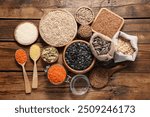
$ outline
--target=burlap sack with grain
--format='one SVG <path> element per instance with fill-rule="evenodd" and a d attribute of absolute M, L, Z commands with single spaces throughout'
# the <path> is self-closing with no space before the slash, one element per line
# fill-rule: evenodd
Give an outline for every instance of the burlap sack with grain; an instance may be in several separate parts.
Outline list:
<path fill-rule="evenodd" d="M 110 38 L 100 33 L 94 33 L 90 40 L 90 47 L 93 54 L 99 61 L 108 61 L 112 59 L 113 59 L 115 50 L 115 48 L 114 44 Z M 92 43 L 93 43 L 94 38 L 95 38 L 98 37 L 103 40 L 110 42 L 110 48 L 106 54 L 101 54 L 103 55 L 98 54 L 96 50 L 95 49 L 95 48 Z M 105 46 L 104 44 L 102 48 L 105 49 L 104 45 Z M 99 47 L 95 47 L 101 49 L 100 45 Z"/>
<path fill-rule="evenodd" d="M 138 45 L 137 47 L 138 37 L 137 36 L 129 35 L 123 32 L 120 31 L 116 33 L 112 40 L 114 43 L 116 48 L 118 45 L 118 41 L 119 37 L 121 37 L 127 40 L 129 40 L 130 43 L 134 50 L 133 54 L 129 55 L 128 54 L 124 54 L 121 52 L 117 50 L 117 47 L 116 50 L 114 59 L 115 63 L 126 61 L 135 61 L 138 51 Z"/>

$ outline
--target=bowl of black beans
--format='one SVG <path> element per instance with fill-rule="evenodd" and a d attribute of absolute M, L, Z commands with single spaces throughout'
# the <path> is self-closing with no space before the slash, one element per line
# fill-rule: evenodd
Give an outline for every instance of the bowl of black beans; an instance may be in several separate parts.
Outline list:
<path fill-rule="evenodd" d="M 94 65 L 96 60 L 95 59 L 95 58 L 92 53 L 90 49 L 90 46 L 88 42 L 81 40 L 77 40 L 73 41 L 66 46 L 63 53 L 63 61 L 68 70 L 76 74 L 83 74 L 87 72 L 92 69 L 92 68 Z"/>

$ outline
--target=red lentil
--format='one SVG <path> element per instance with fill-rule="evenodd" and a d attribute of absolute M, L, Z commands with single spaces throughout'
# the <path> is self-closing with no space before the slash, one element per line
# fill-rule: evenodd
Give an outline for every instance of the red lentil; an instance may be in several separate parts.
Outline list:
<path fill-rule="evenodd" d="M 53 84 L 59 84 L 63 83 L 67 75 L 65 68 L 61 65 L 59 64 L 55 64 L 51 66 L 48 70 L 48 77 L 49 81 Z"/>

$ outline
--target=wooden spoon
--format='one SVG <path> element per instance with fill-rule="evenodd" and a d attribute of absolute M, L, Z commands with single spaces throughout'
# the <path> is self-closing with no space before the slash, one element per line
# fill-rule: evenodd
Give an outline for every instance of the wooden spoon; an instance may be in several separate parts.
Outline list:
<path fill-rule="evenodd" d="M 26 94 L 31 93 L 31 88 L 29 80 L 25 69 L 25 64 L 27 60 L 27 56 L 25 51 L 22 49 L 18 49 L 15 54 L 15 58 L 18 63 L 18 64 L 22 66 L 24 79 L 25 85 L 25 93 L 28 93 Z"/>
<path fill-rule="evenodd" d="M 105 68 L 98 67 L 94 69 L 93 70 L 89 77 L 91 86 L 95 88 L 101 88 L 105 87 L 108 83 L 109 82 L 109 78 L 116 72 L 128 66 L 126 65 L 128 64 L 123 63 L 125 64 L 122 64 L 118 65 L 113 68 L 109 69 L 103 69 Z"/>
<path fill-rule="evenodd" d="M 34 62 L 33 74 L 32 87 L 34 89 L 38 88 L 38 77 L 37 68 L 37 64 L 36 64 L 38 59 L 40 58 L 40 50 L 41 52 L 39 45 L 37 44 L 35 44 L 31 46 L 30 49 L 30 56 L 31 58 Z"/>
<path fill-rule="evenodd" d="M 126 62 L 123 63 L 118 65 L 114 67 L 109 70 L 108 71 L 108 77 L 111 77 L 112 75 L 120 70 L 121 70 L 127 67 L 128 65 L 128 63 Z"/>

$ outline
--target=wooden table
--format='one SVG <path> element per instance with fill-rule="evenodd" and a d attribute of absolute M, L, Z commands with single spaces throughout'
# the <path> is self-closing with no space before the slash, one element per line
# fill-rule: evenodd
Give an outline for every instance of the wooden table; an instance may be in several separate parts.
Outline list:
<path fill-rule="evenodd" d="M 0 0 L 0 99 L 24 99 L 22 100 L 31 99 L 45 99 L 49 100 L 54 99 L 93 99 L 91 100 L 100 99 L 150 99 L 150 0 Z M 70 12 L 74 14 L 75 10 L 82 5 L 92 7 L 96 15 L 101 7 L 105 7 L 125 18 L 125 25 L 121 30 L 129 34 L 137 35 L 139 39 L 138 43 L 139 51 L 137 59 L 127 68 L 118 73 L 114 74 L 112 77 L 113 80 L 104 88 L 99 90 L 90 89 L 89 93 L 83 96 L 76 96 L 72 95 L 69 89 L 69 85 L 65 84 L 58 86 L 54 86 L 49 83 L 44 72 L 46 64 L 40 60 L 38 61 L 39 81 L 39 87 L 37 90 L 33 90 L 32 94 L 26 95 L 24 92 L 24 85 L 21 67 L 15 62 L 14 55 L 16 49 L 20 48 L 24 48 L 28 53 L 29 46 L 25 47 L 18 44 L 16 42 L 14 39 L 13 34 L 15 27 L 21 22 L 26 21 L 30 21 L 34 23 L 38 26 L 39 21 L 44 12 L 46 12 L 53 8 L 61 8 L 69 10 Z M 33 62 L 29 59 L 26 65 L 26 67 L 31 82 L 32 76 Z M 42 44 L 44 43 L 39 35 L 39 38 L 37 42 Z M 59 61 L 61 63 L 61 57 Z"/>

